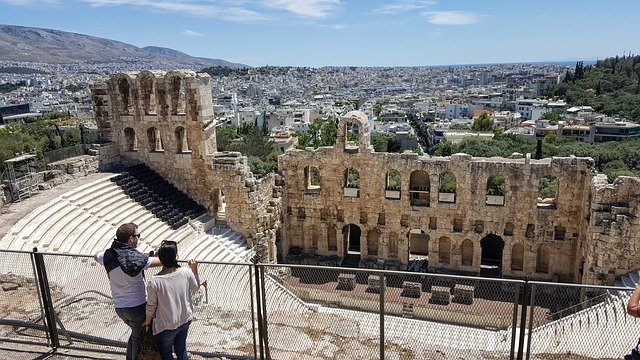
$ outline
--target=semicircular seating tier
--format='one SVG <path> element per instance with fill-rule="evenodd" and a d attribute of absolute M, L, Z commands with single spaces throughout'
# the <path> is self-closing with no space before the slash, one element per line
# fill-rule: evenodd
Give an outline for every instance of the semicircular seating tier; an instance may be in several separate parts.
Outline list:
<path fill-rule="evenodd" d="M 251 255 L 242 236 L 229 228 L 215 226 L 215 219 L 206 213 L 205 209 L 145 165 L 138 165 L 120 173 L 85 184 L 59 196 L 34 210 L 15 224 L 0 241 L 0 249 L 32 251 L 34 247 L 43 252 L 52 252 L 69 254 L 92 255 L 109 247 L 114 238 L 117 227 L 123 223 L 132 222 L 138 225 L 142 236 L 138 250 L 145 252 L 156 250 L 162 240 L 173 240 L 179 243 L 180 259 L 194 258 L 201 261 L 235 262 L 247 260 Z"/>

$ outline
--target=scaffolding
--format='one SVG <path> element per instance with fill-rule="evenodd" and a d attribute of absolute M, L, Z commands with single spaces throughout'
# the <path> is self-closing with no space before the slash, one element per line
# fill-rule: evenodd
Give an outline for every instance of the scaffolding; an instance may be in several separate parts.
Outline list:
<path fill-rule="evenodd" d="M 3 176 L 3 183 L 8 187 L 11 199 L 9 200 L 12 202 L 18 202 L 25 198 L 29 197 L 38 191 L 37 181 L 35 177 L 36 171 L 36 166 L 35 164 L 36 154 L 23 154 L 16 157 L 4 161 L 6 170 L 5 169 L 6 178 Z"/>

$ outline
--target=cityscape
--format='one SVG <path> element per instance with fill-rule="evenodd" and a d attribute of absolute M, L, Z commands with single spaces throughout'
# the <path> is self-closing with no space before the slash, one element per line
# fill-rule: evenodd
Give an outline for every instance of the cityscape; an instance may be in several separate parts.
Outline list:
<path fill-rule="evenodd" d="M 359 2 L 342 0 L 184 0 L 179 2 L 112 0 L 0 0 L 0 261 L 8 265 L 0 273 L 0 358 L 72 357 L 100 360 L 131 357 L 135 327 L 122 319 L 117 275 L 139 278 L 137 298 L 153 303 L 149 286 L 173 267 L 195 274 L 187 299 L 186 336 L 184 353 L 191 359 L 496 359 L 579 360 L 628 358 L 640 324 L 640 202 L 640 49 L 634 48 L 640 29 L 633 25 L 640 5 L 628 0 L 519 3 L 413 0 Z M 121 236 L 133 257 L 105 263 L 104 250 L 121 248 Z M 135 258 L 148 264 L 134 276 L 124 272 L 124 264 Z M 166 264 L 165 246 L 176 248 L 171 266 Z"/>

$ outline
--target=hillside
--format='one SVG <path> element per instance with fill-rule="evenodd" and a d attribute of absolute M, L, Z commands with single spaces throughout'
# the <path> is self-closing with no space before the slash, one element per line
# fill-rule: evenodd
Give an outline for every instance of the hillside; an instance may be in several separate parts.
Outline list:
<path fill-rule="evenodd" d="M 640 56 L 616 56 L 597 61 L 595 65 L 584 66 L 582 62 L 578 62 L 573 72 L 567 71 L 563 82 L 551 88 L 549 95 L 565 98 L 571 105 L 585 105 L 592 106 L 596 111 L 611 115 L 617 115 L 632 121 L 640 122 Z"/>
<path fill-rule="evenodd" d="M 102 63 L 144 61 L 152 62 L 157 61 L 167 67 L 176 68 L 188 68 L 196 70 L 217 65 L 235 67 L 245 67 L 245 65 L 232 63 L 218 59 L 197 58 L 175 50 L 157 47 L 150 47 L 140 48 L 133 45 L 113 40 L 56 30 L 0 24 L 0 61 L 35 61 L 47 63 L 78 63 L 87 62 Z"/>

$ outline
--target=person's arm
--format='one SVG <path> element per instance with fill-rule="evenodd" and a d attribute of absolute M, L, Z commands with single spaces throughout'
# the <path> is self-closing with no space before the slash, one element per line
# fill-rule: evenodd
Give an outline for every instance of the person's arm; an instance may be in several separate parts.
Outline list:
<path fill-rule="evenodd" d="M 627 305 L 627 313 L 632 316 L 636 317 L 640 317 L 640 283 L 639 283 L 629 299 Z"/>
<path fill-rule="evenodd" d="M 193 274 L 194 275 L 189 277 L 189 282 L 190 293 L 195 294 L 199 289 L 200 282 L 198 272 L 198 264 L 196 260 L 195 259 L 191 259 L 189 260 L 188 261 L 188 265 Z"/>
<path fill-rule="evenodd" d="M 161 263 L 159 258 L 157 257 L 150 257 L 150 263 L 149 267 L 158 267 L 162 266 L 162 263 Z"/>
<path fill-rule="evenodd" d="M 94 254 L 94 260 L 98 263 L 102 265 L 103 265 L 104 261 L 104 251 L 101 251 Z"/>
<path fill-rule="evenodd" d="M 146 316 L 144 324 L 146 325 L 150 325 L 155 314 L 157 308 L 158 300 L 157 292 L 155 286 L 152 281 L 147 281 L 147 297 L 146 312 Z"/>

